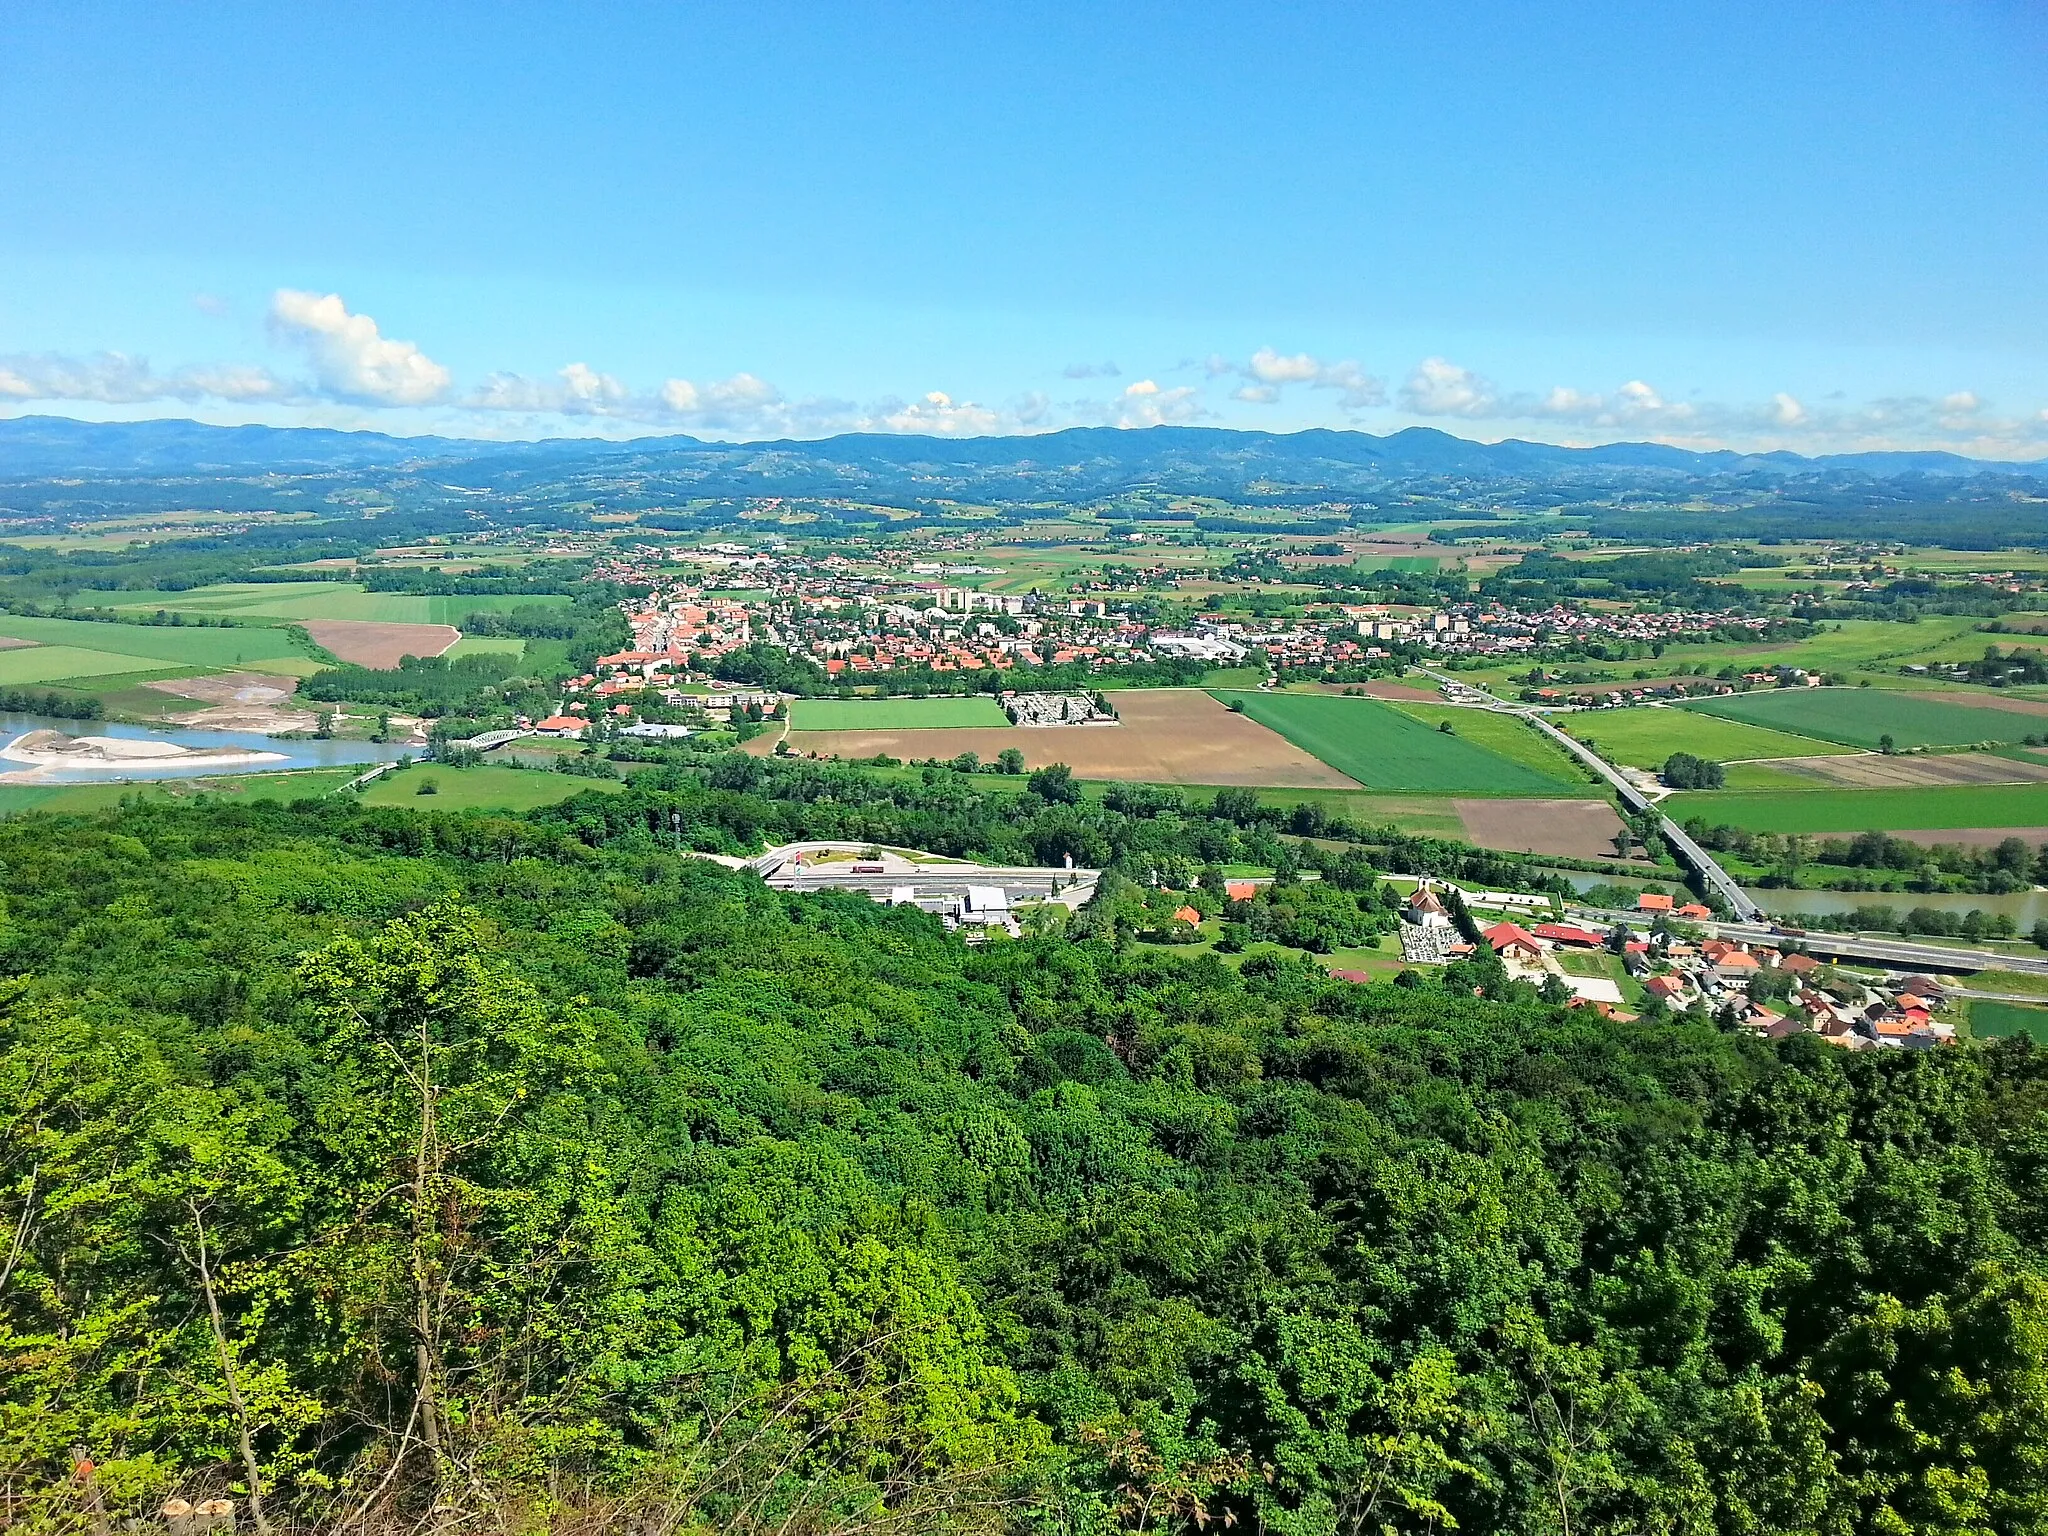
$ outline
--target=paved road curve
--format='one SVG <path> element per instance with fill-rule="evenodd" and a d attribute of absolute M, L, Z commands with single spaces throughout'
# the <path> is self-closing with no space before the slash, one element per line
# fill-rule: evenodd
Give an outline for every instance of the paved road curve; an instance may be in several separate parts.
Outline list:
<path fill-rule="evenodd" d="M 1573 738 L 1535 711 L 1496 700 L 1451 676 L 1425 668 L 1416 669 L 1474 698 L 1475 706 L 1518 715 L 1586 765 L 1616 790 L 1624 804 L 1634 812 L 1655 815 L 1663 839 L 1721 898 L 1740 921 L 1753 922 L 1766 918 L 1763 910 L 1710 855 L 1647 798 L 1627 777 L 1587 746 Z"/>

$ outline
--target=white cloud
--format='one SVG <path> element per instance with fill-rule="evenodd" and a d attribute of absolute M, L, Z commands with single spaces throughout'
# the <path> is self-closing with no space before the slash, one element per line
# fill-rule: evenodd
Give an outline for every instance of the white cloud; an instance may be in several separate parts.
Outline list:
<path fill-rule="evenodd" d="M 1272 347 L 1263 347 L 1252 355 L 1246 370 L 1255 380 L 1268 385 L 1313 381 L 1320 376 L 1321 364 L 1311 355 L 1304 353 L 1289 357 L 1280 355 Z"/>
<path fill-rule="evenodd" d="M 1129 385 L 1114 404 L 1113 424 L 1127 428 L 1189 423 L 1207 414 L 1200 402 L 1198 389 L 1188 385 L 1164 389 L 1150 378 Z"/>
<path fill-rule="evenodd" d="M 1430 357 L 1418 364 L 1402 387 L 1399 400 L 1403 408 L 1413 414 L 1431 416 L 1459 416 L 1481 419 L 1499 414 L 1500 401 L 1493 385 L 1480 375 L 1439 357 Z"/>
<path fill-rule="evenodd" d="M 1384 382 L 1369 375 L 1352 359 L 1328 364 L 1308 352 L 1286 355 L 1269 346 L 1260 348 L 1242 368 L 1228 367 L 1252 382 L 1236 391 L 1234 398 L 1254 403 L 1276 403 L 1286 385 L 1305 384 L 1313 389 L 1339 391 L 1339 407 L 1349 413 L 1378 407 L 1387 403 Z M 1217 369 L 1209 367 L 1212 378 Z M 1211 358 L 1212 365 L 1221 359 Z"/>
<path fill-rule="evenodd" d="M 214 400 L 234 402 L 286 401 L 298 398 L 303 391 L 256 365 L 224 365 L 184 368 L 169 374 L 156 374 L 146 360 L 112 352 L 77 358 L 53 354 L 0 357 L 0 397 L 22 400 L 74 401 L 107 404 L 129 404 L 168 400 L 187 402 Z"/>
<path fill-rule="evenodd" d="M 894 432 L 961 437 L 990 435 L 1003 430 L 1004 420 L 1000 412 L 969 402 L 956 402 L 943 392 L 933 390 L 917 401 L 882 409 L 869 428 Z"/>
<path fill-rule="evenodd" d="M 1120 376 L 1121 371 L 1114 361 L 1097 364 L 1085 363 L 1072 363 L 1063 368 L 1063 376 L 1069 379 L 1080 380 L 1096 378 L 1112 378 Z"/>
<path fill-rule="evenodd" d="M 1648 382 L 1636 378 L 1605 394 L 1560 385 L 1541 393 L 1503 390 L 1482 374 L 1435 356 L 1419 363 L 1400 390 L 1400 405 L 1411 414 L 1477 421 L 1542 422 L 1587 429 L 1596 441 L 1625 433 L 1693 447 L 1791 448 L 1809 453 L 1936 447 L 1987 458 L 2028 458 L 2048 445 L 2048 411 L 2035 418 L 1996 417 L 1983 397 L 1969 390 L 1938 397 L 1883 398 L 1858 406 L 1812 407 L 1790 392 L 1778 391 L 1757 404 L 1670 401 Z"/>
<path fill-rule="evenodd" d="M 372 317 L 350 312 L 339 295 L 281 289 L 274 295 L 270 317 L 273 328 L 284 338 L 306 349 L 321 389 L 340 399 L 371 404 L 418 406 L 437 402 L 447 393 L 451 380 L 450 370 L 426 356 L 415 344 L 384 337 Z"/>

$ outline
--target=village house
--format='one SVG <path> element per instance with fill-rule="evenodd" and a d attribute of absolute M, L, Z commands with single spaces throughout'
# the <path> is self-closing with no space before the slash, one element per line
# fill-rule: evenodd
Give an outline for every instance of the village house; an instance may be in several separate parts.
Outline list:
<path fill-rule="evenodd" d="M 1533 935 L 1519 925 L 1512 922 L 1503 922 L 1484 930 L 1482 937 L 1504 962 L 1527 966 L 1541 965 L 1544 951 L 1541 944 Z"/>

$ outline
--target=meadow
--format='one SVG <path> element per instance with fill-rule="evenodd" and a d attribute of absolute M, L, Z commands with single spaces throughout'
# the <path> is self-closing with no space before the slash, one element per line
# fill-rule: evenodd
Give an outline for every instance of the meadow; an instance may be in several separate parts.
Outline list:
<path fill-rule="evenodd" d="M 170 665 L 202 667 L 261 667 L 276 662 L 314 662 L 308 643 L 284 629 L 262 627 L 204 628 L 110 623 L 0 614 L 0 635 L 34 642 L 36 648 L 0 652 L 0 682 L 41 682 L 58 678 L 155 669 Z M 118 659 L 121 664 L 70 666 L 73 652 Z M 39 649 L 46 653 L 42 661 L 35 660 Z M 17 669 L 10 673 L 4 664 L 12 662 Z"/>
<path fill-rule="evenodd" d="M 1987 999 L 1971 999 L 1968 1005 L 1969 1031 L 1972 1037 L 1988 1039 L 2025 1035 L 2038 1044 L 2048 1045 L 2048 1009 Z"/>
<path fill-rule="evenodd" d="M 1375 790 L 1445 794 L 1556 796 L 1586 787 L 1572 779 L 1538 770 L 1454 733 L 1440 731 L 1390 705 L 1375 700 L 1321 695 L 1244 692 L 1216 696 L 1336 770 Z"/>
<path fill-rule="evenodd" d="M 1717 762 L 1736 760 L 1828 755 L 1840 750 L 1836 744 L 1686 709 L 1663 706 L 1640 707 L 1575 713 L 1559 717 L 1556 722 L 1573 737 L 1596 746 L 1609 759 L 1640 768 L 1658 769 L 1673 752 L 1685 752 Z"/>
<path fill-rule="evenodd" d="M 1010 723 L 1002 708 L 989 696 L 959 698 L 801 699 L 793 703 L 791 720 L 793 729 L 815 731 L 880 729 L 884 730 L 935 728 L 1007 727 Z"/>
<path fill-rule="evenodd" d="M 172 779 L 157 781 L 54 784 L 0 784 L 0 817 L 33 810 L 55 814 L 89 814 L 117 808 L 126 801 L 183 802 L 210 795 L 228 801 L 290 801 L 321 796 L 336 790 L 358 774 L 358 768 L 346 767 Z"/>
<path fill-rule="evenodd" d="M 1697 701 L 1680 707 L 1686 710 L 1774 729 L 1792 729 L 1823 740 L 1872 750 L 1881 746 L 1886 735 L 1899 747 L 1957 746 L 1986 741 L 2014 742 L 2048 728 L 2048 720 L 2015 711 L 1944 702 L 1912 693 L 1844 688 L 1774 689 Z"/>
<path fill-rule="evenodd" d="M 1682 824 L 1694 815 L 1759 833 L 1848 834 L 1877 829 L 1911 838 L 1914 833 L 1981 828 L 2048 826 L 2048 783 L 1941 788 L 1858 790 L 1813 789 L 1801 792 L 1685 792 L 1666 799 L 1663 810 Z"/>
<path fill-rule="evenodd" d="M 375 806 L 400 806 L 437 811 L 490 810 L 523 811 L 560 802 L 589 790 L 609 794 L 623 788 L 622 780 L 590 778 L 536 769 L 529 770 L 488 765 L 468 768 L 449 768 L 434 764 L 421 764 L 379 778 L 359 794 L 363 803 Z M 430 782 L 436 786 L 434 794 L 421 794 L 422 786 Z"/>

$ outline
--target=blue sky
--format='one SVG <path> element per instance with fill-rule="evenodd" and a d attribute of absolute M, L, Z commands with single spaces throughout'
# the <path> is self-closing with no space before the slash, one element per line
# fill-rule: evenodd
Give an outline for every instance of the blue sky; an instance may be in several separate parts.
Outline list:
<path fill-rule="evenodd" d="M 11 0 L 0 29 L 0 411 L 337 425 L 484 435 L 814 435 L 851 428 L 975 433 L 1169 421 L 1270 428 L 1431 424 L 1472 437 L 1840 448 L 1942 446 L 1999 458 L 2048 455 L 2048 9 L 2034 0 L 1744 4 L 852 5 L 98 4 Z"/>

